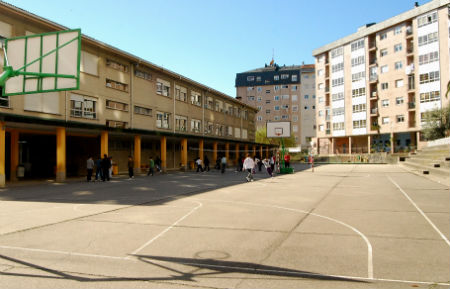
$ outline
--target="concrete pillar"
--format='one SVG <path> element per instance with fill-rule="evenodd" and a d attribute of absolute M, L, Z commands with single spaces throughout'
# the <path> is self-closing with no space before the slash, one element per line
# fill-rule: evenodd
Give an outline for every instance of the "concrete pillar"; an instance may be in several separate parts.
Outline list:
<path fill-rule="evenodd" d="M 162 172 L 166 172 L 167 166 L 166 159 L 167 161 L 167 140 L 166 136 L 161 136 L 160 142 L 161 152 L 161 168 Z"/>
<path fill-rule="evenodd" d="M 188 169 L 188 165 L 187 161 L 188 157 L 188 152 L 187 147 L 188 149 L 187 142 L 187 138 L 183 138 L 181 141 L 181 169 L 185 171 L 189 170 Z"/>
<path fill-rule="evenodd" d="M 253 152 L 252 157 L 255 156 L 256 156 L 256 145 L 254 145 L 252 146 L 252 150 Z"/>
<path fill-rule="evenodd" d="M 331 154 L 334 155 L 335 153 L 335 151 L 334 147 L 335 143 L 334 144 L 335 140 L 334 138 L 331 138 Z"/>
<path fill-rule="evenodd" d="M 5 162 L 6 140 L 6 126 L 5 122 L 0 122 L 0 187 L 5 187 L 6 181 L 5 166 L 6 160 Z"/>
<path fill-rule="evenodd" d="M 348 137 L 349 141 L 349 155 L 353 154 L 352 153 L 352 137 L 350 136 Z"/>
<path fill-rule="evenodd" d="M 204 161 L 204 140 L 202 139 L 200 140 L 199 141 L 199 156 L 202 161 Z"/>
<path fill-rule="evenodd" d="M 239 145 L 237 142 L 235 145 L 235 156 L 236 164 L 240 163 L 239 162 Z"/>
<path fill-rule="evenodd" d="M 139 135 L 135 135 L 134 138 L 134 173 L 137 174 L 141 173 L 141 136 Z"/>
<path fill-rule="evenodd" d="M 218 146 L 218 142 L 214 141 L 216 142 L 213 142 L 213 161 L 212 159 L 213 164 L 215 164 L 217 160 L 217 154 Z"/>
<path fill-rule="evenodd" d="M 56 180 L 57 182 L 61 182 L 65 181 L 66 177 L 66 129 L 63 127 L 58 127 L 56 130 L 56 156 L 57 154 L 56 161 Z"/>
<path fill-rule="evenodd" d="M 226 143 L 225 146 L 225 156 L 228 163 L 229 161 L 229 143 Z"/>
<path fill-rule="evenodd" d="M 260 146 L 260 148 L 259 151 L 260 149 L 259 155 L 260 153 L 260 158 L 263 159 L 264 158 L 263 155 L 263 146 Z"/>
<path fill-rule="evenodd" d="M 249 148 L 248 144 L 245 144 L 244 147 L 244 156 L 246 156 L 249 152 L 250 154 L 249 149 Z"/>
<path fill-rule="evenodd" d="M 371 137 L 369 134 L 367 137 L 367 141 L 368 145 L 367 146 L 368 150 L 368 154 L 371 154 Z"/>
<path fill-rule="evenodd" d="M 394 153 L 395 149 L 395 144 L 394 135 L 395 137 L 394 133 L 390 133 L 390 139 L 391 149 L 391 153 Z"/>
<path fill-rule="evenodd" d="M 270 147 L 266 146 L 266 158 L 269 158 L 269 148 Z"/>
<path fill-rule="evenodd" d="M 19 132 L 15 130 L 14 130 L 12 131 L 11 132 L 11 148 L 10 169 L 10 180 L 13 181 L 17 181 L 17 168 L 19 164 Z"/>
<path fill-rule="evenodd" d="M 108 131 L 102 131 L 101 134 L 101 157 L 102 159 L 105 154 L 108 155 Z"/>

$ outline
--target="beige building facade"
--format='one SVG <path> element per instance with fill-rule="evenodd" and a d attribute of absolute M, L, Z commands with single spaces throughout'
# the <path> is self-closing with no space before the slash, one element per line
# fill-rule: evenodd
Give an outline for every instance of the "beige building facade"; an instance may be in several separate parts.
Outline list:
<path fill-rule="evenodd" d="M 336 154 L 369 153 L 377 151 L 398 152 L 420 147 L 422 139 L 420 132 L 423 126 L 424 113 L 435 108 L 441 108 L 449 104 L 449 99 L 445 97 L 449 75 L 449 0 L 435 0 L 377 24 L 369 24 L 359 28 L 357 32 L 313 51 L 316 60 L 317 132 L 316 146 L 318 154 Z"/>
<path fill-rule="evenodd" d="M 315 136 L 315 74 L 314 65 L 279 66 L 275 64 L 264 67 L 237 74 L 236 79 L 236 84 L 237 98 L 243 102 L 258 109 L 256 116 L 256 128 L 259 129 L 265 127 L 267 122 L 286 121 L 291 122 L 291 133 L 295 138 L 297 145 L 304 149 L 309 148 L 311 141 Z"/>
<path fill-rule="evenodd" d="M 223 155 L 227 157 L 229 164 L 233 164 L 243 152 L 265 152 L 267 148 L 255 143 L 255 121 L 256 109 L 220 92 L 186 77 L 158 66 L 150 62 L 82 34 L 80 86 L 79 90 L 10 96 L 0 95 L 0 119 L 2 130 L 0 134 L 0 184 L 4 185 L 6 181 L 16 181 L 21 179 L 54 177 L 58 180 L 63 180 L 68 176 L 85 175 L 86 158 L 90 155 L 96 159 L 105 154 L 112 156 L 115 171 L 127 171 L 127 159 L 130 154 L 134 159 L 135 172 L 146 168 L 150 157 L 161 158 L 163 169 L 187 169 L 196 157 L 208 157 L 213 166 L 217 158 Z M 67 28 L 3 2 L 0 5 L 0 37 L 7 38 L 63 30 Z M 0 64 L 3 68 L 4 55 L 2 51 Z"/>

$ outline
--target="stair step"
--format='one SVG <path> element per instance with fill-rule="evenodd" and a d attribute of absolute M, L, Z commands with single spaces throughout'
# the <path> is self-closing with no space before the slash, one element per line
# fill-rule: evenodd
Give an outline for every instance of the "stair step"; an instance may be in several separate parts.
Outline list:
<path fill-rule="evenodd" d="M 450 170 L 447 168 L 437 168 L 426 166 L 420 164 L 405 162 L 403 165 L 412 169 L 416 171 L 419 171 L 423 173 L 423 174 L 427 174 L 436 175 L 444 177 L 449 177 L 450 175 Z"/>

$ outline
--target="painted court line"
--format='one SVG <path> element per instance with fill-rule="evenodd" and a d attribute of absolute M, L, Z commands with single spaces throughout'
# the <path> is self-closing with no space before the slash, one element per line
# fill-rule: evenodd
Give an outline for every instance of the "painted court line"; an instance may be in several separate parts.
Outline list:
<path fill-rule="evenodd" d="M 428 217 L 419 207 L 409 196 L 391 177 L 387 176 L 388 179 L 395 185 L 417 210 L 433 228 L 450 247 L 450 242 L 447 238 L 437 227 Z"/>
<path fill-rule="evenodd" d="M 359 235 L 365 242 L 367 246 L 368 254 L 367 252 L 368 266 L 367 270 L 368 272 L 368 279 L 374 279 L 373 258 L 373 251 L 372 246 L 368 238 L 362 233 L 354 227 L 336 219 L 329 217 L 313 213 L 308 212 L 303 210 L 284 207 L 273 205 L 260 204 L 256 203 L 245 202 L 235 201 L 219 200 L 199 199 L 202 200 L 206 200 L 216 202 L 222 202 L 239 204 L 243 204 L 253 206 L 265 207 L 269 208 L 273 208 L 291 211 L 298 212 L 303 214 L 307 214 L 328 220 L 337 223 L 350 229 Z"/>
<path fill-rule="evenodd" d="M 198 205 L 191 210 L 186 214 L 171 225 L 154 237 L 140 247 L 133 251 L 126 259 L 128 259 L 132 257 L 132 255 L 136 255 L 137 253 L 141 251 L 152 243 L 159 238 L 169 231 L 179 223 L 183 220 L 189 216 L 199 208 L 202 206 L 202 203 L 195 201 Z"/>

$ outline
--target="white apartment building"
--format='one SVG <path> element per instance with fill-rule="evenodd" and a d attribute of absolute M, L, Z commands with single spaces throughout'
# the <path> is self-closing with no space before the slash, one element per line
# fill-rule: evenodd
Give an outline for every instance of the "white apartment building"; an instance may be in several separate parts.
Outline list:
<path fill-rule="evenodd" d="M 434 0 L 377 24 L 372 23 L 359 28 L 357 32 L 313 51 L 316 61 L 316 108 L 317 136 L 315 144 L 319 154 L 360 153 L 369 153 L 375 151 L 399 151 L 421 146 L 421 132 L 424 113 L 435 108 L 440 108 L 449 104 L 449 99 L 445 97 L 450 74 L 449 47 L 450 13 L 449 0 Z"/>

